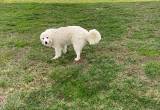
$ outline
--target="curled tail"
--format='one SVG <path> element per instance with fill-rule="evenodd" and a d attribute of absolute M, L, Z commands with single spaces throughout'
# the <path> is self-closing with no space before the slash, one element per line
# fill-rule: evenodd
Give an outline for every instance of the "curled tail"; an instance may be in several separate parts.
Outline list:
<path fill-rule="evenodd" d="M 87 40 L 91 46 L 92 45 L 99 43 L 100 39 L 101 41 L 101 36 L 99 32 L 95 29 L 91 29 L 93 30 L 90 30 L 88 36 L 87 35 Z"/>

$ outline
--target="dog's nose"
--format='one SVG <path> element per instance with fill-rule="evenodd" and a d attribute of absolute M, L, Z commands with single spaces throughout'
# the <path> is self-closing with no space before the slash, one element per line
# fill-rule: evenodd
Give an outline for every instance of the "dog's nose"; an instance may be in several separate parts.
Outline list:
<path fill-rule="evenodd" d="M 47 44 L 46 40 L 45 43 L 46 44 Z"/>

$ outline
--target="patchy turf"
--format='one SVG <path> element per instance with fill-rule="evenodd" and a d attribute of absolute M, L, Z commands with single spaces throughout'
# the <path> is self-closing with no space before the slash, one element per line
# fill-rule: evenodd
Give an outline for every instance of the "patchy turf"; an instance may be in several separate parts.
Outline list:
<path fill-rule="evenodd" d="M 0 18 L 0 99 L 0 107 L 4 110 L 36 110 L 34 109 L 43 110 L 65 109 L 76 110 L 74 109 L 82 110 L 117 110 L 122 109 L 141 110 L 159 110 L 160 108 L 160 55 L 160 6 L 160 2 L 147 2 L 117 3 L 85 3 L 69 4 L 53 3 L 55 2 L 45 4 L 39 3 L 23 2 L 19 3 L 15 0 L 12 3 L 6 3 L 5 1 L 1 1 L 0 8 L 1 17 Z M 98 45 L 85 47 L 82 54 L 82 60 L 79 64 L 74 62 L 75 53 L 71 47 L 69 48 L 69 52 L 60 59 L 53 61 L 49 60 L 53 57 L 53 49 L 42 46 L 39 40 L 39 34 L 47 28 L 65 26 L 67 25 L 79 25 L 88 29 L 96 28 L 102 35 L 102 40 Z"/>
<path fill-rule="evenodd" d="M 140 2 L 145 1 L 143 2 L 150 1 L 154 1 L 152 0 L 35 0 L 37 1 L 31 0 L 0 0 L 1 3 L 18 3 L 16 2 L 21 3 L 28 3 L 32 2 L 37 3 L 95 3 L 110 2 Z M 153 0 L 156 1 L 160 1 L 158 0 Z"/>

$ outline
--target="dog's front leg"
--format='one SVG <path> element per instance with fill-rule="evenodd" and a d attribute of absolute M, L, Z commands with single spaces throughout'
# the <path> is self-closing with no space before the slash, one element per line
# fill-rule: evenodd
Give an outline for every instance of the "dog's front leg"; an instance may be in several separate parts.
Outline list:
<path fill-rule="evenodd" d="M 59 47 L 58 49 L 56 46 L 55 51 L 55 55 L 52 59 L 52 60 L 57 59 L 58 59 L 61 55 L 62 48 Z"/>

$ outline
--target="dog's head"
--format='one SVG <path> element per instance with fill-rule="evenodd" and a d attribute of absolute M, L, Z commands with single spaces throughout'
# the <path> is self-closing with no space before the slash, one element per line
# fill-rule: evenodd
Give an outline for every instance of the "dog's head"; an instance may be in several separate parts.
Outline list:
<path fill-rule="evenodd" d="M 47 30 L 41 33 L 40 38 L 41 42 L 44 46 L 51 47 L 52 47 L 52 35 L 53 37 L 52 33 L 53 35 L 52 31 L 54 31 L 50 29 L 48 30 Z"/>

